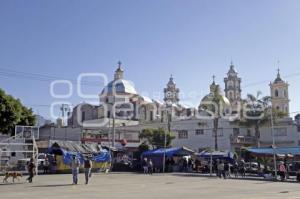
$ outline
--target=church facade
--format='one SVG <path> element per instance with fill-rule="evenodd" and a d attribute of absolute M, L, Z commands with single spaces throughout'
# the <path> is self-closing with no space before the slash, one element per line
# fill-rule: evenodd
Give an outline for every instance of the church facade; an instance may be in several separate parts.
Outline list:
<path fill-rule="evenodd" d="M 202 110 L 201 104 L 209 104 L 216 93 L 221 96 L 226 105 L 226 114 L 230 115 L 239 114 L 240 107 L 244 99 L 242 99 L 242 88 L 241 84 L 242 80 L 238 74 L 232 62 L 224 80 L 224 91 L 215 81 L 210 85 L 209 94 L 203 97 L 198 108 L 189 108 L 180 104 L 180 89 L 178 88 L 172 75 L 167 82 L 166 86 L 163 90 L 164 94 L 163 102 L 140 95 L 132 83 L 124 78 L 124 70 L 119 62 L 113 79 L 102 91 L 99 95 L 99 105 L 95 105 L 81 104 L 75 107 L 69 121 L 69 126 L 76 128 L 81 127 L 84 132 L 88 132 L 86 140 L 107 144 L 111 139 L 112 119 L 115 119 L 115 128 L 117 135 L 116 141 L 121 147 L 121 141 L 126 139 L 130 147 L 137 147 L 140 143 L 138 136 L 141 131 L 146 128 L 163 128 L 168 129 L 168 119 L 167 114 L 171 111 L 171 118 L 170 122 L 171 130 L 174 133 L 175 139 L 172 144 L 174 146 L 185 146 L 197 151 L 209 148 L 214 148 L 215 137 L 213 133 L 213 120 L 207 116 L 206 112 Z M 254 127 L 249 127 L 241 126 L 231 121 L 230 117 L 219 118 L 219 126 L 217 132 L 219 150 L 228 150 L 237 151 L 241 148 L 247 146 L 264 146 L 270 146 L 272 139 L 271 129 L 269 125 L 265 125 L 260 128 L 260 136 L 256 137 Z M 283 80 L 278 72 L 276 79 L 270 83 L 270 94 L 272 101 L 272 106 L 281 111 L 286 113 L 286 117 L 278 120 L 275 125 L 275 139 L 278 146 L 300 146 L 300 133 L 294 120 L 289 117 L 289 102 L 288 83 Z M 100 127 L 92 124 L 105 124 Z M 100 132 L 101 136 L 93 132 Z M 172 104 L 170 108 L 168 104 Z"/>

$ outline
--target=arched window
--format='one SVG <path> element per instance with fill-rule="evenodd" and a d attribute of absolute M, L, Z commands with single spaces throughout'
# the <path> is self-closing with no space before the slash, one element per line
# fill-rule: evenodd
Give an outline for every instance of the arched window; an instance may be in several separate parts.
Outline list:
<path fill-rule="evenodd" d="M 287 97 L 287 92 L 288 91 L 284 90 L 284 97 Z"/>
<path fill-rule="evenodd" d="M 229 98 L 232 99 L 233 99 L 233 93 L 231 92 L 229 92 Z"/>
<path fill-rule="evenodd" d="M 278 97 L 279 95 L 279 93 L 277 89 L 275 91 L 275 97 Z"/>

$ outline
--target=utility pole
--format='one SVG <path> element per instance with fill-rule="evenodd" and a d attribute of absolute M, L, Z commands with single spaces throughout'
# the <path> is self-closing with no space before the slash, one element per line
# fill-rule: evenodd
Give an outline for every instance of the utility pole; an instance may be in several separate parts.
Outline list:
<path fill-rule="evenodd" d="M 67 121 L 65 117 L 66 115 L 69 116 L 68 112 L 69 113 L 70 112 L 70 108 L 68 104 L 62 104 L 60 109 L 62 113 L 62 116 L 63 126 L 66 126 L 67 125 Z"/>
<path fill-rule="evenodd" d="M 113 123 L 112 126 L 113 124 L 112 129 L 112 147 L 115 147 L 115 111 L 116 113 L 115 108 L 115 104 L 116 100 L 115 95 L 113 96 L 112 109 L 111 108 L 112 112 Z"/>
<path fill-rule="evenodd" d="M 167 102 L 166 105 L 167 121 L 168 132 L 170 135 L 171 131 L 171 126 L 172 110 L 172 102 Z M 165 169 L 167 168 L 165 168 L 166 156 L 167 140 L 167 133 L 165 130 L 164 135 L 164 147 L 163 164 L 163 173 L 165 173 Z"/>
<path fill-rule="evenodd" d="M 276 150 L 275 152 L 276 148 L 275 141 L 274 128 L 273 113 L 273 107 L 271 104 L 271 126 L 272 138 L 272 142 L 273 156 L 274 168 L 275 176 L 275 180 L 277 180 L 277 165 L 276 154 Z"/>

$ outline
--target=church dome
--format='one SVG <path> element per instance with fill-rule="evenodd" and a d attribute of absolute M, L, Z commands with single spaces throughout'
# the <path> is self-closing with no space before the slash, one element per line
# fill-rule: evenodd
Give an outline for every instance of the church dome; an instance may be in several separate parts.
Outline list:
<path fill-rule="evenodd" d="M 201 105 L 202 104 L 206 104 L 212 102 L 213 102 L 214 95 L 211 93 L 202 98 L 201 102 L 200 103 L 200 107 Z M 230 105 L 230 101 L 229 100 L 226 96 L 222 95 L 221 96 L 222 100 L 226 106 L 229 105 Z"/>
<path fill-rule="evenodd" d="M 202 109 L 207 109 L 211 111 L 214 111 L 214 107 L 212 105 L 214 102 L 214 96 L 217 91 L 218 95 L 222 98 L 222 102 L 225 107 L 229 107 L 231 103 L 230 102 L 228 98 L 222 94 L 222 92 L 219 86 L 220 85 L 215 84 L 215 81 L 213 81 L 213 82 L 210 86 L 210 93 L 202 98 L 202 99 L 199 106 L 199 110 Z"/>
<path fill-rule="evenodd" d="M 121 67 L 121 63 L 122 64 L 119 60 L 118 65 L 118 67 L 115 72 L 114 76 L 114 80 L 109 83 L 108 84 L 102 91 L 101 94 L 102 96 L 114 94 L 126 94 L 137 95 L 137 92 L 135 88 L 133 83 L 130 81 L 123 79 L 123 75 L 124 71 Z"/>
<path fill-rule="evenodd" d="M 137 92 L 132 82 L 123 79 L 119 79 L 117 80 L 112 81 L 102 90 L 101 95 L 105 95 L 112 94 L 114 91 L 117 94 L 130 94 L 137 95 Z"/>

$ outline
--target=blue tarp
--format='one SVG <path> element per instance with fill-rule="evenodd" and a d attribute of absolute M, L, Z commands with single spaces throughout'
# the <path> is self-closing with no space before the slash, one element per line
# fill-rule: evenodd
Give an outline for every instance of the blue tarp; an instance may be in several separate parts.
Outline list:
<path fill-rule="evenodd" d="M 84 159 L 81 153 L 73 152 L 62 150 L 63 154 L 63 158 L 64 164 L 69 165 L 71 164 L 73 156 L 77 156 L 77 157 L 81 164 L 83 164 L 84 160 Z"/>
<path fill-rule="evenodd" d="M 94 154 L 92 160 L 98 163 L 101 162 L 108 162 L 110 159 L 110 152 L 106 150 L 102 150 L 100 153 Z"/>
<path fill-rule="evenodd" d="M 249 148 L 246 150 L 252 153 L 259 154 L 272 155 L 274 152 L 275 149 L 275 154 L 288 155 L 286 154 L 296 155 L 300 155 L 300 147 L 280 147 L 278 148 L 274 148 L 276 149 L 270 148 Z"/>
<path fill-rule="evenodd" d="M 51 154 L 55 154 L 62 155 L 64 164 L 68 165 L 71 164 L 72 159 L 74 155 L 77 156 L 77 157 L 81 164 L 83 164 L 84 160 L 84 156 L 82 153 L 70 151 L 67 151 L 63 149 L 54 147 L 50 147 L 48 151 Z M 94 161 L 98 163 L 101 162 L 108 162 L 110 159 L 110 152 L 106 150 L 105 150 L 100 151 L 100 152 L 92 154 L 92 161 Z"/>
<path fill-rule="evenodd" d="M 184 147 L 174 147 L 176 148 L 171 148 L 163 149 L 165 148 L 158 149 L 147 151 L 142 154 L 142 157 L 156 156 L 157 157 L 164 156 L 162 155 L 166 154 L 166 157 L 171 157 L 177 155 L 183 156 L 192 155 L 194 152 L 191 150 Z"/>
<path fill-rule="evenodd" d="M 212 160 L 219 159 L 234 160 L 234 156 L 235 154 L 231 152 L 223 152 L 219 151 L 209 152 L 203 151 L 205 152 L 202 152 L 198 154 L 197 153 L 197 157 L 208 159 L 210 159 L 212 155 L 212 159 L 214 159 Z"/>

